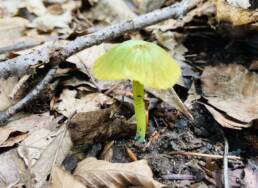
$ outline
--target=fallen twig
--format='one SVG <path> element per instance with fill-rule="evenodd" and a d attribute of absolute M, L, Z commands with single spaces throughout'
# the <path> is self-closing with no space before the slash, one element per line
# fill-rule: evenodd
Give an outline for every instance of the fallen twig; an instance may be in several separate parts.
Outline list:
<path fill-rule="evenodd" d="M 154 11 L 144 15 L 136 17 L 136 18 L 122 22 L 122 23 L 107 27 L 107 28 L 85 36 L 79 37 L 73 41 L 63 44 L 58 43 L 58 42 L 46 44 L 42 49 L 36 50 L 31 53 L 24 55 L 8 60 L 4 61 L 0 63 L 0 77 L 6 78 L 12 75 L 22 75 L 26 73 L 31 73 L 35 67 L 35 66 L 49 63 L 50 61 L 57 64 L 65 59 L 70 56 L 88 47 L 98 44 L 102 43 L 103 41 L 115 38 L 127 32 L 134 30 L 140 29 L 145 27 L 156 23 L 173 17 L 177 18 L 186 14 L 190 10 L 196 6 L 202 0 L 183 0 L 183 1 L 159 10 Z"/>
<path fill-rule="evenodd" d="M 181 100 L 173 88 L 173 87 L 169 90 L 171 94 L 171 95 L 176 103 L 177 103 L 177 106 L 180 107 L 181 112 L 186 116 L 189 120 L 194 121 L 194 118 L 189 110 L 186 106 Z"/>
<path fill-rule="evenodd" d="M 192 156 L 201 157 L 208 158 L 219 159 L 223 159 L 223 156 L 222 155 L 206 154 L 194 152 L 190 152 L 178 151 L 173 151 L 168 153 L 171 155 L 179 155 Z M 238 156 L 227 156 L 228 159 L 233 160 L 242 160 L 242 158 Z"/>
<path fill-rule="evenodd" d="M 223 168 L 224 182 L 224 188 L 229 188 L 229 184 L 228 169 L 228 156 L 229 158 L 228 154 L 229 146 L 227 138 L 226 138 L 224 134 L 224 140 L 225 144 L 224 149 L 223 162 L 224 170 Z"/>
<path fill-rule="evenodd" d="M 27 95 L 14 105 L 10 107 L 5 111 L 4 112 L 0 112 L 0 126 L 4 124 L 9 118 L 18 112 L 22 109 L 23 109 L 26 104 L 27 104 L 37 96 L 46 86 L 51 81 L 55 74 L 56 70 L 54 67 L 53 69 L 49 70 L 49 71 L 46 75 L 43 80 L 40 81 L 38 85 L 37 85 L 30 91 L 28 95 Z"/>

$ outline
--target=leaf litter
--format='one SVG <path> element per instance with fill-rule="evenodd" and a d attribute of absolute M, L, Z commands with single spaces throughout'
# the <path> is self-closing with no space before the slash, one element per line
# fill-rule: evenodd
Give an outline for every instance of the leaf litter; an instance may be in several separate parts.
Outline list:
<path fill-rule="evenodd" d="M 133 33 L 128 33 L 116 39 L 86 49 L 70 57 L 59 66 L 55 80 L 39 99 L 31 104 L 22 112 L 11 119 L 7 126 L 0 129 L 1 143 L 0 163 L 1 186 L 56 187 L 92 187 L 92 182 L 96 185 L 110 187 L 111 183 L 117 183 L 114 187 L 136 186 L 149 187 L 161 187 L 165 185 L 176 187 L 214 187 L 222 186 L 222 165 L 220 159 L 213 158 L 214 155 L 223 157 L 223 131 L 230 143 L 230 156 L 238 156 L 244 154 L 247 164 L 241 161 L 229 160 L 230 185 L 235 186 L 243 185 L 257 187 L 256 153 L 258 149 L 257 126 L 257 75 L 256 71 L 255 35 L 250 31 L 246 32 L 245 28 L 255 29 L 257 18 L 255 4 L 230 0 L 226 3 L 221 1 L 204 1 L 179 20 L 170 19 Z M 151 1 L 125 0 L 118 3 L 111 1 L 76 1 L 66 0 L 30 1 L 2 0 L 0 4 L 0 23 L 6 21 L 0 29 L 1 45 L 5 50 L 0 58 L 4 59 L 33 51 L 35 47 L 46 41 L 54 41 L 59 38 L 71 40 L 83 33 L 90 33 L 100 29 L 105 25 L 111 25 L 122 20 L 133 18 L 140 14 L 171 4 L 175 1 Z M 191 111 L 195 121 L 191 122 L 176 104 L 169 91 L 163 91 L 161 95 L 149 90 L 145 97 L 145 101 L 149 106 L 149 123 L 146 146 L 142 148 L 132 139 L 135 134 L 135 124 L 130 83 L 126 81 L 122 82 L 98 82 L 91 74 L 91 67 L 97 58 L 115 44 L 131 38 L 142 39 L 156 43 L 165 48 L 179 63 L 183 71 L 181 81 L 173 88 Z M 35 72 L 24 82 L 19 78 L 10 78 L 10 80 L 0 80 L 0 108 L 2 112 L 15 103 L 10 93 L 14 92 L 17 100 L 24 96 L 29 87 L 19 87 L 16 93 L 17 81 L 25 85 L 34 85 L 30 79 L 41 79 L 47 67 L 36 67 Z M 29 44 L 22 44 L 18 50 L 11 50 L 19 41 L 25 41 Z M 210 157 L 187 156 L 187 152 L 198 154 L 205 154 Z M 29 47 L 29 51 L 18 51 Z M 245 49 L 239 48 L 239 40 L 240 46 L 244 44 Z M 82 29 L 79 34 L 75 29 Z M 63 169 L 69 165 L 70 169 Z"/>

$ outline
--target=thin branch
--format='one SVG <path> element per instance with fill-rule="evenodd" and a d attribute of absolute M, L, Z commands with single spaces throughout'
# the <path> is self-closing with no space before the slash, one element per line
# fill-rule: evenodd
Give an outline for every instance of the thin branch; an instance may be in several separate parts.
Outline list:
<path fill-rule="evenodd" d="M 229 184 L 228 169 L 228 154 L 229 146 L 227 138 L 226 138 L 224 134 L 224 140 L 225 144 L 224 149 L 223 162 L 224 170 L 223 168 L 224 182 L 224 188 L 229 188 Z"/>
<path fill-rule="evenodd" d="M 208 154 L 193 152 L 177 151 L 173 151 L 168 153 L 171 155 L 181 155 L 190 156 L 201 157 L 206 158 L 219 159 L 223 159 L 225 158 L 221 155 Z M 242 158 L 238 156 L 227 156 L 228 159 L 233 160 L 242 160 Z"/>
<path fill-rule="evenodd" d="M 50 70 L 49 71 L 44 78 L 44 79 L 40 81 L 38 85 L 37 85 L 30 91 L 28 95 L 27 95 L 14 105 L 10 107 L 4 112 L 0 112 L 0 126 L 4 124 L 9 118 L 21 110 L 31 101 L 36 97 L 37 97 L 42 90 L 46 87 L 53 78 L 55 74 L 56 70 L 55 68 Z"/>
<path fill-rule="evenodd" d="M 58 64 L 60 62 L 64 60 L 68 57 L 84 49 L 103 42 L 110 39 L 113 39 L 127 32 L 140 29 L 145 27 L 162 21 L 171 18 L 178 18 L 183 16 L 190 10 L 198 5 L 203 0 L 182 0 L 182 2 L 174 4 L 165 8 L 151 12 L 147 14 L 139 16 L 133 19 L 122 22 L 122 23 L 107 27 L 107 28 L 85 36 L 79 37 L 73 41 L 69 42 L 66 44 L 61 44 L 57 42 L 53 43 L 49 43 L 45 45 L 42 49 L 33 51 L 33 52 L 28 54 L 19 56 L 19 57 L 4 61 L 0 63 L 0 77 L 6 78 L 12 75 L 21 75 L 32 72 L 35 67 L 39 64 L 46 64 L 50 62 Z"/>

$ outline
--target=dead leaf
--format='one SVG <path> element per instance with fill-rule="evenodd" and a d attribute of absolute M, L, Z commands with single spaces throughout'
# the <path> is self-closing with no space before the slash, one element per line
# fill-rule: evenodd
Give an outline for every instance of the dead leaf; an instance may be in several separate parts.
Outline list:
<path fill-rule="evenodd" d="M 103 21 L 109 24 L 113 23 L 117 23 L 121 21 L 122 21 L 136 17 L 136 14 L 131 10 L 129 8 L 126 3 L 122 0 L 119 1 L 115 0 L 100 0 L 102 1 L 98 1 L 97 5 L 93 8 L 92 8 L 90 13 L 90 17 L 95 20 Z"/>
<path fill-rule="evenodd" d="M 3 153 L 1 153 L 0 158 L 1 165 L 0 166 L 0 172 L 1 176 L 0 181 L 0 187 L 15 187 L 11 185 L 13 185 L 17 184 L 19 182 L 26 182 L 28 175 L 28 174 L 21 158 L 19 158 L 15 149 L 14 149 Z"/>
<path fill-rule="evenodd" d="M 228 3 L 233 6 L 239 7 L 244 9 L 248 9 L 251 5 L 249 1 L 250 0 L 227 0 Z"/>
<path fill-rule="evenodd" d="M 102 55 L 109 49 L 115 45 L 108 43 L 101 43 L 103 44 L 93 46 L 82 51 L 72 56 L 67 59 L 68 62 L 74 63 L 79 70 L 87 75 L 90 73 L 91 67 L 95 62 L 98 57 Z"/>
<path fill-rule="evenodd" d="M 152 177 L 152 171 L 148 165 L 146 160 L 141 160 L 129 163 L 111 163 L 106 161 L 100 160 L 93 158 L 87 158 L 80 162 L 79 162 L 77 167 L 74 173 L 74 178 L 70 181 L 77 183 L 77 179 L 87 187 L 106 187 L 119 188 L 131 186 L 140 186 L 148 188 L 157 188 L 164 187 L 164 185 L 156 181 Z M 55 172 L 60 173 L 60 174 L 54 174 L 53 179 L 53 184 L 58 185 L 62 185 L 62 188 L 70 187 L 65 185 L 67 184 L 57 183 L 61 181 L 59 177 L 63 174 L 67 175 L 63 172 L 59 170 Z M 66 183 L 69 185 L 71 182 Z M 54 188 L 60 188 L 58 186 Z"/>
<path fill-rule="evenodd" d="M 33 179 L 35 183 L 34 187 L 42 187 L 45 182 L 46 178 L 50 172 L 54 164 L 60 165 L 72 147 L 72 143 L 68 131 L 66 131 L 66 128 L 62 128 L 56 131 L 51 131 L 47 129 L 40 129 L 35 131 L 28 136 L 20 145 L 17 150 L 19 155 L 23 160 L 25 164 L 31 171 L 34 175 Z"/>
<path fill-rule="evenodd" d="M 68 10 L 61 15 L 55 15 L 48 13 L 41 16 L 33 20 L 33 22 L 28 26 L 36 28 L 41 31 L 46 32 L 48 32 L 53 30 L 56 28 L 58 28 L 59 29 L 61 33 L 69 33 L 70 31 L 69 23 L 71 22 L 72 18 L 71 14 Z"/>
<path fill-rule="evenodd" d="M 79 188 L 87 188 L 78 178 L 73 176 L 64 170 L 57 166 L 54 166 L 54 167 L 51 174 L 52 176 L 52 181 L 51 188 L 72 188 L 70 187 Z"/>
<path fill-rule="evenodd" d="M 257 10 L 248 10 L 234 6 L 231 3 L 231 5 L 225 2 L 225 0 L 217 0 L 216 2 L 217 12 L 216 16 L 218 21 L 221 22 L 230 23 L 234 26 L 238 26 L 252 24 L 258 21 L 258 17 Z M 236 0 L 233 1 L 237 2 L 236 1 Z"/>
<path fill-rule="evenodd" d="M 93 93 L 80 97 L 81 98 L 76 97 L 78 91 L 74 90 L 65 89 L 62 93 L 59 98 L 60 102 L 55 103 L 55 110 L 67 117 L 69 117 L 72 113 L 76 111 L 77 113 L 82 112 L 86 112 L 95 111 L 100 109 L 102 105 L 110 105 L 114 103 L 113 99 L 101 93 Z"/>
<path fill-rule="evenodd" d="M 219 112 L 212 107 L 208 105 L 204 105 L 206 108 L 212 115 L 217 122 L 222 126 L 228 128 L 235 129 L 239 129 L 246 128 L 250 127 L 250 124 L 246 123 L 242 123 L 234 122 L 234 121 L 229 119 L 225 117 Z"/>
<path fill-rule="evenodd" d="M 17 131 L 17 130 L 5 127 L 4 128 L 0 128 L 0 147 L 8 147 L 12 146 L 16 143 L 18 143 L 24 139 L 25 139 L 27 135 L 26 132 Z"/>
<path fill-rule="evenodd" d="M 245 124 L 249 123 L 253 120 L 258 119 L 258 75 L 249 71 L 241 65 L 232 64 L 227 66 L 225 65 L 221 65 L 213 67 L 207 67 L 205 68 L 201 77 L 202 85 L 204 96 L 208 101 L 208 103 L 220 110 L 224 112 L 229 116 Z"/>
<path fill-rule="evenodd" d="M 165 2 L 167 0 L 158 0 L 160 1 L 152 0 L 133 0 L 134 4 L 136 5 L 139 10 L 139 12 L 144 13 L 150 12 L 150 11 L 161 8 L 161 7 Z"/>
<path fill-rule="evenodd" d="M 216 9 L 215 4 L 209 1 L 204 2 L 203 0 L 194 0 L 196 1 L 200 4 L 194 9 L 188 12 L 186 16 L 179 20 L 173 19 L 169 19 L 159 23 L 152 26 L 147 27 L 148 30 L 159 30 L 163 32 L 180 28 L 184 26 L 188 23 L 192 21 L 194 17 L 198 17 L 205 16 L 210 17 L 216 14 Z"/>
<path fill-rule="evenodd" d="M 12 105 L 15 101 L 11 100 L 9 96 L 9 95 L 12 91 L 18 81 L 18 78 L 16 77 L 9 77 L 9 78 L 5 80 L 6 79 L 0 79 L 0 111 L 4 111 L 5 110 Z"/>
<path fill-rule="evenodd" d="M 0 163 L 2 164 L 0 168 L 0 172 L 1 176 L 0 181 L 0 187 L 5 187 L 19 183 L 22 184 L 33 183 L 33 187 L 40 187 L 44 184 L 49 173 L 55 161 L 59 166 L 69 151 L 72 145 L 70 137 L 68 131 L 64 131 L 64 128 L 57 129 L 57 120 L 52 117 L 47 113 L 43 114 L 33 115 L 13 121 L 7 124 L 6 129 L 14 130 L 24 132 L 28 132 L 27 134 L 28 136 L 20 142 L 18 148 L 14 148 L 11 150 L 0 155 Z M 8 138 L 5 144 L 12 143 Z"/>
<path fill-rule="evenodd" d="M 16 120 L 10 121 L 6 126 L 6 128 L 22 132 L 32 132 L 39 129 L 46 129 L 53 130 L 58 126 L 57 121 L 52 115 L 51 117 L 49 113 L 45 113 L 41 114 L 35 114 Z"/>
<path fill-rule="evenodd" d="M 0 19 L 0 23 L 1 27 L 0 28 L 0 32 L 1 42 L 0 47 L 5 46 L 14 40 L 20 38 L 22 35 L 23 37 L 23 32 L 24 32 L 29 21 L 23 18 L 19 17 L 13 17 L 11 18 L 4 18 Z"/>
<path fill-rule="evenodd" d="M 42 0 L 6 0 L 1 0 L 0 9 L 1 11 L 1 9 L 5 12 L 6 12 L 5 14 L 9 16 L 12 16 L 17 14 L 18 10 L 22 8 L 26 8 L 28 11 L 37 15 L 42 15 L 45 13 L 46 9 L 42 1 Z"/>
<path fill-rule="evenodd" d="M 94 143 L 101 142 L 117 138 L 128 136 L 135 135 L 136 125 L 135 127 L 135 122 L 132 122 L 124 117 L 120 115 L 116 117 L 115 113 L 116 114 L 120 114 L 121 109 L 120 109 L 114 105 L 112 107 L 105 109 L 100 109 L 96 111 L 88 112 L 83 112 L 75 114 L 71 121 L 71 125 L 69 127 L 70 134 L 72 139 L 75 144 L 90 144 Z"/>

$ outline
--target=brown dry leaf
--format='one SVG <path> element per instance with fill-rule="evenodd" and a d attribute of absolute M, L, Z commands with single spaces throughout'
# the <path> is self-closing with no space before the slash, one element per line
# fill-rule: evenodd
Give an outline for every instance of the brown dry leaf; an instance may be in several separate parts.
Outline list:
<path fill-rule="evenodd" d="M 51 188 L 73 188 L 71 187 L 78 188 L 88 188 L 81 182 L 80 182 L 78 178 L 73 176 L 64 170 L 57 166 L 54 166 L 54 167 L 51 174 L 52 176 L 52 181 Z"/>
<path fill-rule="evenodd" d="M 250 10 L 237 7 L 229 4 L 224 1 L 226 0 L 217 0 L 216 4 L 217 10 L 217 14 L 216 14 L 218 22 L 223 22 L 230 23 L 235 26 L 248 25 L 246 24 L 254 23 L 258 21 L 258 14 L 257 10 Z"/>
<path fill-rule="evenodd" d="M 209 104 L 224 112 L 229 116 L 245 124 L 249 123 L 253 120 L 258 119 L 258 75 L 249 71 L 241 65 L 232 64 L 230 65 L 221 65 L 213 67 L 207 67 L 205 68 L 201 77 L 202 85 L 203 92 Z"/>
<path fill-rule="evenodd" d="M 78 91 L 74 90 L 64 89 L 58 100 L 60 101 L 55 104 L 54 108 L 60 113 L 67 117 L 68 117 L 73 113 L 76 111 L 77 113 L 81 112 L 85 112 L 96 111 L 100 109 L 102 105 L 110 105 L 114 103 L 113 99 L 101 93 L 93 93 L 86 95 L 83 96 L 79 98 L 77 96 L 77 92 Z"/>
<path fill-rule="evenodd" d="M 101 142 L 116 138 L 135 135 L 136 125 L 135 127 L 135 122 L 131 122 L 130 120 L 126 120 L 126 118 L 122 116 L 117 116 L 114 114 L 120 114 L 121 109 L 112 104 L 112 107 L 105 109 L 101 109 L 96 111 L 88 112 L 84 112 L 75 114 L 71 121 L 71 125 L 69 127 L 69 131 L 74 144 L 92 144 L 97 142 Z"/>
<path fill-rule="evenodd" d="M 17 131 L 17 130 L 5 127 L 4 128 L 0 128 L 0 147 L 8 147 L 12 146 L 17 143 L 18 143 L 26 138 L 27 135 L 26 132 Z"/>
<path fill-rule="evenodd" d="M 241 123 L 235 122 L 232 120 L 228 119 L 219 112 L 212 107 L 208 105 L 204 105 L 206 108 L 212 115 L 217 122 L 224 127 L 228 128 L 237 129 L 247 128 L 250 127 L 250 124 L 246 123 Z"/>
<path fill-rule="evenodd" d="M 148 188 L 159 188 L 164 186 L 164 185 L 156 181 L 152 178 L 152 171 L 148 165 L 146 160 L 141 160 L 129 163 L 111 163 L 106 161 L 100 160 L 93 158 L 87 158 L 80 162 L 79 162 L 74 174 L 77 177 L 88 187 L 108 187 L 119 188 L 131 186 L 140 186 Z"/>

